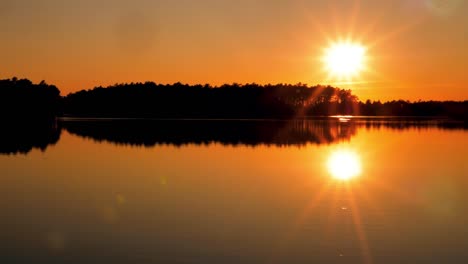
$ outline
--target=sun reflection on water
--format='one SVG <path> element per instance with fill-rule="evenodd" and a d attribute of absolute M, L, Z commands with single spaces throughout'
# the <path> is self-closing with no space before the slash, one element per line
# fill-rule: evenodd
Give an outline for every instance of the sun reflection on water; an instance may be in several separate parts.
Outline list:
<path fill-rule="evenodd" d="M 361 174 L 361 164 L 360 159 L 358 154 L 350 150 L 345 149 L 341 149 L 333 152 L 328 159 L 327 166 L 329 172 L 333 178 L 340 180 L 349 180 Z"/>

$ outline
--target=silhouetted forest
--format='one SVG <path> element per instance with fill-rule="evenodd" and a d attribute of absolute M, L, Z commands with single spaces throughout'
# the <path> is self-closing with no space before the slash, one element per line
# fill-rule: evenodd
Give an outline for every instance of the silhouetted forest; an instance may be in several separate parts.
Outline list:
<path fill-rule="evenodd" d="M 37 120 L 39 118 L 50 118 L 59 114 L 61 101 L 62 100 L 59 89 L 53 85 L 48 85 L 44 80 L 38 84 L 33 84 L 29 79 L 21 79 L 13 78 L 11 79 L 0 80 L 0 115 L 4 118 L 10 119 L 19 117 Z"/>
<path fill-rule="evenodd" d="M 55 117 L 60 113 L 62 100 L 59 89 L 53 85 L 48 85 L 44 80 L 38 84 L 33 84 L 29 79 L 21 79 L 14 78 L 10 79 L 0 80 L 0 115 L 2 118 L 2 122 L 0 130 L 0 154 L 8 154 L 27 153 L 34 149 L 39 149 L 43 151 L 50 145 L 55 144 L 59 139 L 61 130 L 58 126 Z"/>
<path fill-rule="evenodd" d="M 309 87 L 303 84 L 291 85 L 263 85 L 251 84 L 241 85 L 237 84 L 223 85 L 219 87 L 213 87 L 209 85 L 187 85 L 179 83 L 171 85 L 164 85 L 148 82 L 116 85 L 105 88 L 100 87 L 87 91 L 82 91 L 68 95 L 64 99 L 64 112 L 72 116 L 127 117 L 185 118 L 283 118 L 288 119 L 313 114 L 327 115 L 332 114 L 353 114 L 352 106 L 357 102 L 357 97 L 351 94 L 350 90 L 337 89 L 330 86 L 319 86 Z"/>
<path fill-rule="evenodd" d="M 187 85 L 179 83 L 171 85 L 164 85 L 147 82 L 144 83 L 119 84 L 105 88 L 100 87 L 90 90 L 77 92 L 64 97 L 64 113 L 73 116 L 96 117 L 143 117 L 166 118 L 278 118 L 283 119 L 300 118 L 311 116 L 348 115 L 389 116 L 439 116 L 463 119 L 468 118 L 468 101 L 455 102 L 451 101 L 440 102 L 436 101 L 424 101 L 412 102 L 400 100 L 382 103 L 378 101 L 360 102 L 357 97 L 348 90 L 319 85 L 310 87 L 300 83 L 295 85 L 285 84 L 268 85 L 248 84 L 243 85 L 235 84 L 227 84 L 216 88 L 209 85 Z"/>
<path fill-rule="evenodd" d="M 91 90 L 84 90 L 61 97 L 57 88 L 44 82 L 35 85 L 28 79 L 14 79 L 0 80 L 0 110 L 5 117 L 42 117 L 55 115 L 60 116 L 89 117 L 129 117 L 175 119 L 293 119 L 311 116 L 348 115 L 381 116 L 432 116 L 468 120 L 468 101 L 424 101 L 412 102 L 400 100 L 387 102 L 373 101 L 361 102 L 351 91 L 323 85 L 310 86 L 300 83 L 295 85 L 287 84 L 266 85 L 250 84 L 227 84 L 215 87 L 208 85 L 190 85 L 178 83 L 167 85 L 157 84 L 152 82 L 123 84 L 117 84 L 106 88 L 98 87 Z"/>
<path fill-rule="evenodd" d="M 400 100 L 381 103 L 380 101 L 372 101 L 368 100 L 365 102 L 359 102 L 359 115 L 368 116 L 411 116 L 418 117 L 416 116 L 446 117 L 468 121 L 468 100 L 462 101 L 421 101 L 413 102 Z"/>

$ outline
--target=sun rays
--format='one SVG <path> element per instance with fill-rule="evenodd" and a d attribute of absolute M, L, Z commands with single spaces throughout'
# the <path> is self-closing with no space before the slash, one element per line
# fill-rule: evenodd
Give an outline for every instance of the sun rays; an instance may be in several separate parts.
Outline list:
<path fill-rule="evenodd" d="M 388 49 L 389 42 L 397 40 L 423 23 L 427 18 L 421 15 L 414 16 L 411 20 L 396 26 L 391 27 L 384 31 L 380 30 L 384 21 L 383 16 L 378 15 L 367 17 L 364 24 L 361 14 L 365 8 L 360 1 L 350 1 L 348 9 L 349 13 L 345 16 L 339 15 L 337 6 L 331 5 L 328 11 L 329 21 L 318 20 L 316 15 L 307 13 L 309 26 L 318 34 L 321 45 L 313 47 L 314 42 L 309 38 L 314 56 L 312 60 L 314 68 L 310 75 L 318 79 L 318 83 L 328 84 L 347 89 L 362 90 L 364 94 L 373 94 L 367 90 L 389 86 L 402 85 L 397 77 L 390 75 L 383 62 L 397 56 L 392 49 Z"/>
<path fill-rule="evenodd" d="M 316 193 L 312 195 L 310 199 L 299 213 L 292 224 L 291 229 L 286 233 L 279 246 L 277 254 L 281 254 L 295 238 L 299 235 L 301 231 L 318 211 L 325 212 L 327 220 L 324 228 L 325 240 L 335 237 L 345 238 L 340 230 L 339 226 L 345 223 L 350 223 L 352 227 L 352 232 L 358 244 L 360 254 L 364 263 L 372 263 L 372 256 L 367 236 L 365 230 L 360 208 L 362 200 L 360 194 L 362 181 L 357 176 L 363 173 L 359 154 L 354 150 L 346 148 L 338 148 L 330 151 L 323 163 L 323 171 L 328 175 L 324 179 L 323 184 Z M 343 245 L 346 241 L 333 241 L 336 246 L 337 256 L 345 256 L 350 253 Z M 358 188 L 358 192 L 354 191 Z"/>
<path fill-rule="evenodd" d="M 337 78 L 342 79 L 350 79 L 359 75 L 360 72 L 365 69 L 366 53 L 366 48 L 360 44 L 351 42 L 337 42 L 328 47 L 325 51 L 322 59 L 326 70 L 329 74 Z"/>

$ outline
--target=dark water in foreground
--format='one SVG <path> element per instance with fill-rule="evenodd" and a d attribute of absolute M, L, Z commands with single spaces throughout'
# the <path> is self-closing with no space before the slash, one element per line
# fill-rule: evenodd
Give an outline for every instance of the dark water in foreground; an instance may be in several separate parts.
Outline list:
<path fill-rule="evenodd" d="M 81 120 L 67 120 L 50 124 L 5 126 L 0 143 L 0 263 L 468 263 L 468 250 L 468 130 L 460 124 L 443 124 L 435 121 L 355 120 L 345 123 L 332 120 L 292 121 L 221 121 Z"/>

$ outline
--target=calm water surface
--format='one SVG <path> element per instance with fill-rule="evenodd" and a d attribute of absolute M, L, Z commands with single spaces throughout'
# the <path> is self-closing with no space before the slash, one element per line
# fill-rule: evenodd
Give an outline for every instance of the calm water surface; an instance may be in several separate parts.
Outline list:
<path fill-rule="evenodd" d="M 429 122 L 393 121 L 352 121 L 345 123 L 323 120 L 287 122 L 271 121 L 197 121 L 65 120 L 51 125 L 7 128 L 1 145 L 0 164 L 0 263 L 468 263 L 468 129 Z"/>

